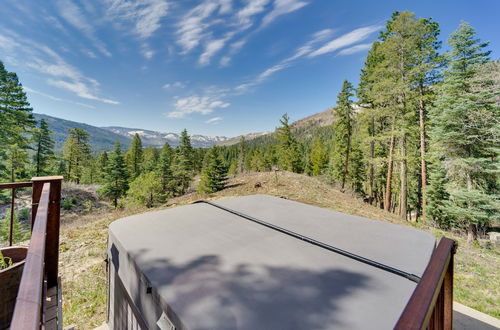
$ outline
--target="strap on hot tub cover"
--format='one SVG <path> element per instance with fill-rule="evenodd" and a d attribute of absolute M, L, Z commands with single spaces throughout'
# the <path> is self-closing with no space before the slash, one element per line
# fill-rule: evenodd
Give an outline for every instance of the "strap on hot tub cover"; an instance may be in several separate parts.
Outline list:
<path fill-rule="evenodd" d="M 194 201 L 193 204 L 202 203 L 207 204 L 258 224 L 298 239 L 327 250 L 344 256 L 349 258 L 397 275 L 405 278 L 416 283 L 420 282 L 420 277 L 416 275 L 401 270 L 378 262 L 353 253 L 330 245 L 300 234 L 275 225 L 240 212 L 205 200 Z"/>

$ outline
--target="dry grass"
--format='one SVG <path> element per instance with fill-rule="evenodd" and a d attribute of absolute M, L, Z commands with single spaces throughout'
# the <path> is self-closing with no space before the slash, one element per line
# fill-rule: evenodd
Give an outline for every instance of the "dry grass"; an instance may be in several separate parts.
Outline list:
<path fill-rule="evenodd" d="M 266 194 L 284 197 L 305 203 L 374 219 L 418 227 L 439 236 L 445 235 L 457 240 L 460 246 L 456 255 L 455 300 L 496 317 L 500 317 L 500 264 L 498 248 L 487 249 L 476 246 L 466 246 L 464 238 L 458 235 L 421 226 L 417 224 L 404 222 L 394 215 L 364 203 L 350 195 L 342 193 L 318 179 L 291 173 L 281 172 L 276 180 L 274 173 L 251 173 L 230 178 L 227 189 L 210 195 L 201 195 L 193 192 L 170 200 L 156 209 L 160 209 L 188 204 L 198 199 L 214 199 L 226 197 L 256 194 Z M 90 329 L 105 322 L 107 291 L 106 287 L 105 256 L 108 225 L 116 219 L 133 214 L 155 210 L 142 208 L 114 210 L 103 204 L 91 212 L 81 213 L 76 221 L 75 214 L 69 213 L 63 215 L 63 226 L 61 232 L 61 253 L 60 266 L 63 283 L 64 324 L 75 324 L 78 329 Z M 261 186 L 256 188 L 257 182 Z"/>

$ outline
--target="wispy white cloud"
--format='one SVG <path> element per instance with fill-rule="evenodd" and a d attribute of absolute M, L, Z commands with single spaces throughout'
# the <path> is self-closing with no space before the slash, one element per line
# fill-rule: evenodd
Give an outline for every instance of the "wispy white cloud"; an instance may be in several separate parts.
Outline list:
<path fill-rule="evenodd" d="M 166 114 L 170 118 L 182 118 L 190 114 L 196 113 L 204 115 L 210 114 L 215 110 L 221 108 L 226 108 L 230 106 L 230 103 L 225 102 L 212 96 L 205 95 L 205 96 L 194 95 L 189 97 L 181 98 L 177 99 L 174 105 L 175 110 Z"/>
<path fill-rule="evenodd" d="M 293 55 L 284 59 L 277 64 L 265 70 L 249 82 L 240 85 L 235 88 L 236 91 L 241 93 L 263 82 L 273 74 L 290 66 L 297 60 L 304 57 L 310 58 L 329 53 L 349 46 L 366 39 L 373 33 L 383 27 L 379 25 L 374 25 L 366 27 L 359 28 L 345 34 L 330 41 L 316 49 L 317 45 L 324 42 L 333 36 L 334 30 L 330 29 L 321 30 L 315 33 L 310 40 L 303 45 L 297 48 Z M 341 55 L 347 55 L 370 48 L 370 44 L 361 44 L 350 47 L 338 53 Z"/>
<path fill-rule="evenodd" d="M 236 15 L 239 21 L 239 30 L 243 30 L 247 29 L 253 25 L 252 17 L 265 11 L 267 4 L 271 1 L 267 0 L 254 0 L 252 1 L 248 1 L 246 6 L 241 9 Z"/>
<path fill-rule="evenodd" d="M 171 83 L 167 83 L 161 87 L 165 89 L 174 88 L 185 88 L 186 86 L 186 84 L 182 82 L 178 81 Z"/>
<path fill-rule="evenodd" d="M 301 46 L 296 49 L 294 53 L 290 56 L 284 59 L 277 64 L 267 69 L 262 72 L 249 82 L 239 85 L 234 89 L 238 92 L 243 92 L 263 82 L 275 73 L 284 69 L 290 66 L 297 60 L 311 53 L 317 44 L 323 42 L 327 39 L 332 36 L 334 30 L 330 29 L 326 29 L 315 32 L 311 37 L 311 39 Z"/>
<path fill-rule="evenodd" d="M 223 120 L 223 118 L 221 117 L 215 117 L 211 118 L 204 122 L 207 124 L 215 124 Z"/>
<path fill-rule="evenodd" d="M 89 85 L 84 83 L 80 81 L 74 81 L 58 80 L 49 78 L 46 82 L 50 85 L 70 91 L 82 98 L 99 101 L 110 104 L 120 104 L 120 102 L 114 100 L 103 98 L 96 96 L 89 86 Z"/>
<path fill-rule="evenodd" d="M 187 53 L 199 45 L 204 38 L 211 34 L 207 31 L 208 27 L 214 24 L 214 19 L 209 22 L 205 22 L 206 19 L 211 16 L 213 12 L 217 9 L 217 4 L 212 1 L 205 1 L 200 4 L 191 10 L 184 16 L 183 16 L 178 24 L 178 28 L 177 32 L 178 38 L 177 43 L 181 46 L 183 55 Z"/>
<path fill-rule="evenodd" d="M 204 52 L 201 55 L 199 59 L 199 64 L 203 66 L 207 65 L 210 63 L 211 57 L 212 57 L 219 51 L 223 48 L 227 40 L 227 38 L 222 38 L 224 39 L 218 39 L 209 41 L 205 46 Z"/>
<path fill-rule="evenodd" d="M 23 86 L 23 89 L 28 92 L 31 93 L 43 96 L 52 100 L 60 102 L 64 102 L 73 104 L 81 106 L 92 109 L 95 109 L 95 106 L 94 106 L 79 102 L 76 102 L 69 100 L 57 97 L 54 96 L 49 94 L 38 91 L 25 86 Z"/>
<path fill-rule="evenodd" d="M 115 21 L 120 19 L 132 24 L 132 32 L 141 39 L 144 40 L 150 38 L 161 26 L 161 21 L 168 13 L 170 5 L 167 0 L 135 0 L 131 1 L 121 0 L 108 0 L 109 6 L 107 10 L 108 19 Z"/>
<path fill-rule="evenodd" d="M 364 40 L 368 37 L 373 33 L 381 29 L 383 27 L 380 25 L 374 25 L 356 29 L 332 40 L 324 45 L 318 49 L 310 53 L 307 57 L 314 57 L 325 54 L 333 52 L 340 49 L 354 44 Z"/>
<path fill-rule="evenodd" d="M 87 20 L 85 16 L 77 5 L 70 0 L 59 0 L 57 3 L 59 13 L 64 20 L 71 25 L 80 31 L 90 40 L 91 40 L 95 48 L 104 55 L 110 58 L 112 55 L 106 47 L 104 43 L 95 36 L 94 25 L 90 24 Z"/>
<path fill-rule="evenodd" d="M 221 67 L 225 67 L 229 65 L 231 61 L 231 57 L 227 56 L 223 56 L 220 60 L 219 63 Z"/>
<path fill-rule="evenodd" d="M 302 8 L 309 4 L 305 1 L 293 0 L 275 0 L 273 10 L 270 12 L 263 18 L 261 27 L 264 27 L 270 24 L 280 16 L 293 12 Z"/>
<path fill-rule="evenodd" d="M 204 66 L 209 64 L 213 56 L 229 45 L 227 52 L 219 61 L 220 66 L 226 66 L 230 63 L 231 59 L 246 43 L 251 34 L 266 26 L 280 16 L 293 12 L 307 5 L 306 1 L 292 0 L 253 0 L 243 1 L 244 5 L 237 10 L 233 9 L 231 0 L 204 0 L 195 7 L 188 11 L 186 15 L 180 18 L 177 27 L 177 43 L 181 48 L 181 54 L 186 55 L 202 44 L 203 50 L 198 60 L 200 65 Z M 261 16 L 265 15 L 259 27 L 251 32 L 250 28 L 256 26 Z M 237 41 L 232 41 L 237 35 L 241 39 Z M 226 13 L 232 13 L 232 17 L 227 17 Z"/>
<path fill-rule="evenodd" d="M 359 44 L 342 50 L 337 54 L 342 55 L 349 55 L 367 50 L 371 48 L 372 44 L 370 43 L 366 43 L 362 44 Z"/>
<path fill-rule="evenodd" d="M 220 5 L 219 14 L 227 14 L 231 13 L 233 8 L 232 5 L 232 0 L 220 0 Z"/>
<path fill-rule="evenodd" d="M 78 96 L 87 99 L 99 101 L 111 104 L 119 104 L 119 102 L 98 96 L 99 92 L 99 83 L 94 79 L 86 76 L 73 66 L 66 62 L 62 56 L 52 49 L 35 41 L 21 37 L 16 33 L 5 28 L 0 35 L 0 40 L 6 43 L 0 42 L 0 48 L 11 54 L 23 59 L 23 66 L 29 69 L 32 69 L 48 77 L 47 82 L 53 86 L 73 92 Z"/>

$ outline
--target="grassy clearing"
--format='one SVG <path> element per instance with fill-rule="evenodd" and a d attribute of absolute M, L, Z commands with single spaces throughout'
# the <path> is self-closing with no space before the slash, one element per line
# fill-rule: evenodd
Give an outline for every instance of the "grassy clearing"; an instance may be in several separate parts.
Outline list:
<path fill-rule="evenodd" d="M 277 181 L 273 173 L 252 173 L 231 178 L 226 189 L 212 195 L 201 195 L 193 193 L 169 200 L 168 203 L 156 209 L 162 209 L 187 204 L 200 199 L 214 199 L 226 197 L 256 194 L 266 194 L 284 197 L 305 203 L 374 219 L 412 226 L 431 232 L 438 237 L 445 235 L 456 240 L 459 245 L 455 261 L 455 300 L 463 304 L 496 317 L 500 318 L 500 253 L 498 248 L 485 249 L 479 246 L 467 246 L 465 238 L 457 234 L 438 230 L 413 223 L 401 221 L 397 216 L 366 204 L 350 195 L 341 193 L 329 185 L 317 179 L 287 172 L 279 174 Z M 106 247 L 108 225 L 116 219 L 138 213 L 151 211 L 152 209 L 138 208 L 122 210 L 115 210 L 102 206 L 91 211 L 80 215 L 67 213 L 68 222 L 63 214 L 63 226 L 61 232 L 61 257 L 60 264 L 63 288 L 64 323 L 76 325 L 77 329 L 91 329 L 106 321 L 107 282 L 104 259 Z M 258 182 L 260 187 L 255 187 Z"/>

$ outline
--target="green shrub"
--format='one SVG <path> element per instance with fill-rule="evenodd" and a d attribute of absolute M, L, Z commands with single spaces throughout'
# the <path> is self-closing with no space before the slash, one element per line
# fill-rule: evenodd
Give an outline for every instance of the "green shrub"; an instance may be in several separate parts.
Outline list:
<path fill-rule="evenodd" d="M 10 267 L 12 264 L 12 259 L 9 257 L 4 257 L 2 253 L 0 251 L 0 270 L 3 269 Z"/>
<path fill-rule="evenodd" d="M 65 198 L 61 203 L 61 207 L 65 210 L 70 210 L 74 204 L 75 206 L 77 202 L 77 201 L 75 197 L 70 197 L 72 196 Z"/>

